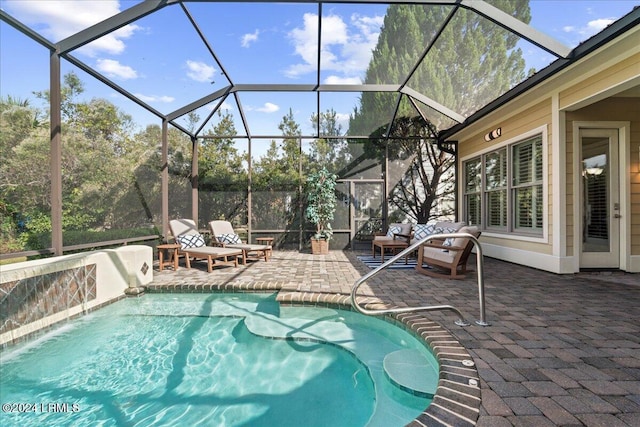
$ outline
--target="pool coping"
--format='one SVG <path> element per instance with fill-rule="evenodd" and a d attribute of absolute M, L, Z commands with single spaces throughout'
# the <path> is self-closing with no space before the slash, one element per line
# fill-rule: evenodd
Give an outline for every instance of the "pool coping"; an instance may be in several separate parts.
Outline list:
<path fill-rule="evenodd" d="M 430 348 L 439 364 L 439 377 L 438 384 L 432 403 L 416 418 L 407 426 L 475 426 L 480 415 L 481 395 L 479 374 L 470 354 L 447 329 L 418 312 L 393 315 L 384 315 L 380 318 L 401 327 L 412 334 Z M 203 293 L 226 292 L 270 292 L 277 293 L 276 300 L 283 305 L 298 306 L 314 306 L 352 310 L 350 295 L 331 293 L 307 292 L 287 289 L 288 282 L 270 282 L 186 284 L 171 284 L 147 285 L 145 290 L 150 293 Z M 360 305 L 368 309 L 380 309 L 395 308 L 374 297 L 364 296 L 357 298 Z"/>

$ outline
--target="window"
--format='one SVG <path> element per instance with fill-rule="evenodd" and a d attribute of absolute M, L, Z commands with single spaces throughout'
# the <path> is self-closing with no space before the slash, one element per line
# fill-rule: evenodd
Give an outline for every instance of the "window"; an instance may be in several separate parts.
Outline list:
<path fill-rule="evenodd" d="M 524 235 L 541 235 L 543 230 L 543 167 L 542 136 L 538 135 L 532 138 L 500 148 L 464 162 L 464 214 L 466 223 L 481 226 L 484 230 L 516 233 Z"/>
<path fill-rule="evenodd" d="M 485 185 L 486 227 L 491 228 L 506 229 L 507 225 L 507 155 L 506 148 L 484 155 L 485 181 Z"/>
<path fill-rule="evenodd" d="M 476 159 L 465 162 L 464 171 L 465 192 L 464 196 L 465 204 L 466 220 L 469 225 L 481 225 L 481 197 L 482 183 L 481 174 L 482 166 L 480 157 Z"/>
<path fill-rule="evenodd" d="M 539 137 L 513 146 L 513 184 L 514 214 L 514 227 L 515 231 L 532 232 L 541 232 L 543 224 L 543 194 L 542 147 L 541 138 Z"/>

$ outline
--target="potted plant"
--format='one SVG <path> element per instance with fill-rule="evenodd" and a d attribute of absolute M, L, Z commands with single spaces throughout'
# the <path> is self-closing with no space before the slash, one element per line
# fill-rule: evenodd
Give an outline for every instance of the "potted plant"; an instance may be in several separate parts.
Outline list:
<path fill-rule="evenodd" d="M 332 236 L 332 230 L 330 222 L 333 220 L 337 201 L 335 191 L 337 176 L 324 167 L 307 178 L 307 201 L 306 216 L 309 221 L 316 225 L 316 232 L 311 240 L 312 254 L 328 254 L 328 243 Z"/>

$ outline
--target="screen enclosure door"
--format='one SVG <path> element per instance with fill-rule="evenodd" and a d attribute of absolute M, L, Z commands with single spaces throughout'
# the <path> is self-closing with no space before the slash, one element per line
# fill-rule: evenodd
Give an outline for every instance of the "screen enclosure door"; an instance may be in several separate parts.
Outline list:
<path fill-rule="evenodd" d="M 353 248 L 367 244 L 369 245 L 375 233 L 382 231 L 383 204 L 385 200 L 384 195 L 384 181 L 366 181 L 351 181 L 352 206 L 351 207 L 351 240 Z"/>

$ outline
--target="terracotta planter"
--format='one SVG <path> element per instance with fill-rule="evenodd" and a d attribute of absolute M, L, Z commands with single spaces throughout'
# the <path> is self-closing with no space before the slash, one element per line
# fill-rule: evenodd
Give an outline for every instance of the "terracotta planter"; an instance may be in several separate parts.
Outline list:
<path fill-rule="evenodd" d="M 311 248 L 312 254 L 328 254 L 329 250 L 329 243 L 327 240 L 323 240 L 311 239 Z"/>

